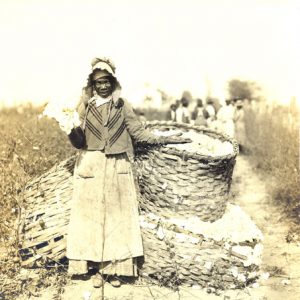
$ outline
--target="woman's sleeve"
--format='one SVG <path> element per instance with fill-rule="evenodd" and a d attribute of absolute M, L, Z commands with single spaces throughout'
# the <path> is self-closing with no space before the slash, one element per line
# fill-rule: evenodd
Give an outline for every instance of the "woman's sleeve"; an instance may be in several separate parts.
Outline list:
<path fill-rule="evenodd" d="M 161 137 L 155 135 L 150 132 L 149 130 L 145 129 L 143 125 L 133 111 L 132 107 L 131 106 L 128 102 L 129 101 L 124 100 L 124 116 L 126 127 L 130 135 L 134 140 L 151 144 L 158 144 L 162 142 L 162 141 Z"/>

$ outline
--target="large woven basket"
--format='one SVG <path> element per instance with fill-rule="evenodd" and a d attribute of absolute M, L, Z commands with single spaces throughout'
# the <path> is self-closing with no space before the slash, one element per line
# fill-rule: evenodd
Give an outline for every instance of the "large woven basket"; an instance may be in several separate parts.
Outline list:
<path fill-rule="evenodd" d="M 201 220 L 212 222 L 222 217 L 225 211 L 226 205 L 228 198 L 236 156 L 238 153 L 238 146 L 237 142 L 227 136 L 208 129 L 203 127 L 160 121 L 147 123 L 147 127 L 151 130 L 158 129 L 161 131 L 176 130 L 180 130 L 181 132 L 192 131 L 196 134 L 206 135 L 224 142 L 231 142 L 233 150 L 231 154 L 220 156 L 210 156 L 195 152 L 181 151 L 175 148 L 163 146 L 164 147 L 151 147 L 137 146 L 136 151 L 136 169 L 138 173 L 138 180 L 141 194 L 140 199 L 140 206 L 142 210 L 153 213 L 168 218 L 172 216 L 186 218 L 190 216 L 198 216 Z"/>
<path fill-rule="evenodd" d="M 184 285 L 191 286 L 212 287 L 220 289 L 242 288 L 257 279 L 259 275 L 259 268 L 261 261 L 262 248 L 261 241 L 261 232 L 256 227 L 253 222 L 244 212 L 237 209 L 236 211 L 239 215 L 228 212 L 228 215 L 225 222 L 221 222 L 216 231 L 221 230 L 220 226 L 225 225 L 229 225 L 225 235 L 216 239 L 210 236 L 205 236 L 205 229 L 200 233 L 202 224 L 199 222 L 200 231 L 195 232 L 172 222 L 162 220 L 156 216 L 146 214 L 142 215 L 141 226 L 143 238 L 144 250 L 144 263 L 140 272 L 141 276 L 150 277 L 157 279 L 165 285 Z M 240 220 L 243 224 L 244 230 L 248 230 L 244 239 L 245 233 L 239 231 L 237 224 Z M 239 235 L 243 237 L 237 241 L 231 237 Z M 233 207 L 233 211 L 237 207 Z"/>

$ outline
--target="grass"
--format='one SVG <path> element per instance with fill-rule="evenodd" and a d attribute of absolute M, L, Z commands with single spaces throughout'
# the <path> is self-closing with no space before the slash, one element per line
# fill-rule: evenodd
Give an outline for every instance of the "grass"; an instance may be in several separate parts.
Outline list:
<path fill-rule="evenodd" d="M 68 140 L 67 136 L 61 131 L 55 121 L 48 119 L 44 117 L 40 118 L 41 109 L 36 109 L 28 107 L 21 110 L 15 109 L 8 109 L 0 111 L 0 130 L 3 141 L 0 146 L 0 166 L 3 173 L 1 177 L 0 194 L 1 215 L 9 220 L 16 212 L 18 205 L 17 201 L 18 195 L 27 181 L 34 176 L 39 176 L 56 163 L 71 155 L 74 151 Z"/>
<path fill-rule="evenodd" d="M 255 167 L 267 175 L 272 175 L 275 184 L 267 183 L 268 191 L 275 203 L 285 208 L 289 215 L 300 218 L 300 197 L 299 154 L 299 109 L 291 106 L 289 107 L 277 105 L 278 106 L 262 107 L 255 109 L 248 107 L 246 108 L 245 119 L 247 138 L 248 141 L 247 146 L 250 152 L 250 158 Z"/>
<path fill-rule="evenodd" d="M 5 299 L 15 299 L 17 295 L 25 290 L 25 283 L 15 278 L 20 269 L 18 255 L 18 249 L 17 218 L 22 205 L 20 196 L 24 186 L 30 179 L 43 173 L 56 163 L 70 156 L 74 151 L 68 140 L 67 136 L 61 131 L 55 121 L 39 116 L 43 108 L 34 108 L 30 106 L 16 109 L 5 109 L 0 111 L 0 131 L 2 139 L 0 146 L 0 166 L 1 170 L 0 201 L 0 290 L 4 295 Z"/>

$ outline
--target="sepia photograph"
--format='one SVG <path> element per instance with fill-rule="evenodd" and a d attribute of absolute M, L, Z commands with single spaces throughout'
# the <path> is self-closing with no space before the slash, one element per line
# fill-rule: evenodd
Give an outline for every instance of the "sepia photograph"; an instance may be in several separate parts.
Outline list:
<path fill-rule="evenodd" d="M 0 300 L 217 300 L 300 300 L 300 126 L 300 0 L 0 0 L 0 131 L 2 138 L 0 149 Z"/>

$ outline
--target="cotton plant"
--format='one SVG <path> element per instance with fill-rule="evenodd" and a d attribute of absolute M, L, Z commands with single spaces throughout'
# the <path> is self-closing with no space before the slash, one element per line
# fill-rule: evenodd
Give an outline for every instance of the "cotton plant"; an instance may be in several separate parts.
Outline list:
<path fill-rule="evenodd" d="M 79 115 L 75 108 L 75 105 L 63 103 L 59 104 L 57 103 L 51 102 L 49 103 L 48 103 L 44 110 L 42 115 L 51 118 L 55 119 L 58 123 L 60 127 L 66 134 L 70 134 L 72 129 L 76 127 L 80 126 L 81 122 L 79 116 Z"/>

